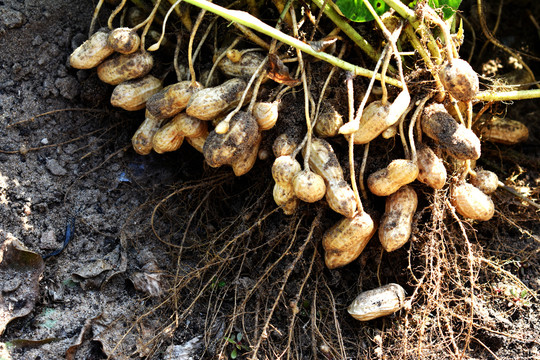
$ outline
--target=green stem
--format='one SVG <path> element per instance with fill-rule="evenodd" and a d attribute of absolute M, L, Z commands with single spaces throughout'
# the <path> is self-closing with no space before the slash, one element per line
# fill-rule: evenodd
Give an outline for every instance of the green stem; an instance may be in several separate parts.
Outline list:
<path fill-rule="evenodd" d="M 356 75 L 371 78 L 374 74 L 374 72 L 347 62 L 326 53 L 317 51 L 307 44 L 301 41 L 283 33 L 268 25 L 251 15 L 245 12 L 236 10 L 229 10 L 205 0 L 184 0 L 186 2 L 203 9 L 207 10 L 228 20 L 236 22 L 267 35 L 304 52 L 310 55 L 325 61 L 335 66 L 339 67 Z M 384 77 L 387 83 L 397 87 L 403 88 L 401 81 L 388 77 Z M 381 74 L 375 74 L 377 80 L 381 79 Z"/>
<path fill-rule="evenodd" d="M 476 95 L 475 99 L 481 101 L 490 101 L 488 102 L 505 101 L 520 100 L 540 98 L 540 89 L 533 89 L 531 90 L 526 90 L 504 91 L 500 92 L 484 91 L 481 92 Z"/>
<path fill-rule="evenodd" d="M 332 7 L 327 4 L 325 5 L 324 0 L 312 0 L 320 9 L 324 5 L 323 11 L 325 14 L 327 16 L 358 46 L 372 59 L 376 62 L 380 55 L 370 44 L 335 11 Z"/>

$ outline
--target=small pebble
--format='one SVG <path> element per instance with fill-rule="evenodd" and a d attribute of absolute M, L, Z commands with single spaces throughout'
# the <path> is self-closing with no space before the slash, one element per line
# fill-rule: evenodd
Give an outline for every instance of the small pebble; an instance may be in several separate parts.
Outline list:
<path fill-rule="evenodd" d="M 67 174 L 67 170 L 61 166 L 59 162 L 55 159 L 48 159 L 46 162 L 46 166 L 49 171 L 54 175 L 58 176 L 62 176 Z"/>

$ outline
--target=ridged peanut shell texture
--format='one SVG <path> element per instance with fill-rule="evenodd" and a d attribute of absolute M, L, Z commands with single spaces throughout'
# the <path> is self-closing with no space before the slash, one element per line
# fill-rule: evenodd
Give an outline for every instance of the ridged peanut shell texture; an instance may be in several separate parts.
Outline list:
<path fill-rule="evenodd" d="M 151 75 L 149 75 L 143 78 L 123 82 L 115 87 L 111 96 L 111 105 L 122 108 L 129 111 L 136 111 L 144 108 L 147 100 L 162 88 L 162 84 L 160 80 Z"/>
<path fill-rule="evenodd" d="M 225 111 L 234 107 L 238 104 L 247 85 L 243 79 L 234 78 L 216 87 L 203 89 L 194 94 L 191 98 L 187 106 L 186 111 L 188 115 L 193 116 L 202 120 L 212 120 Z"/>
<path fill-rule="evenodd" d="M 169 152 L 177 150 L 182 144 L 185 137 L 198 137 L 207 132 L 208 123 L 190 116 L 184 113 L 181 113 L 177 115 L 170 121 L 157 131 L 153 138 L 153 147 L 156 152 L 159 153 Z"/>
<path fill-rule="evenodd" d="M 431 148 L 423 144 L 420 144 L 417 152 L 417 163 L 419 171 L 417 179 L 421 182 L 435 189 L 442 189 L 446 182 L 447 176 L 447 172 L 443 162 L 434 152 Z"/>
<path fill-rule="evenodd" d="M 400 248 L 407 243 L 410 237 L 412 229 L 412 220 L 418 204 L 418 198 L 416 192 L 409 186 L 403 186 L 398 191 L 386 198 L 385 213 L 380 223 L 379 232 L 379 238 L 383 247 L 387 252 L 391 252 Z"/>
<path fill-rule="evenodd" d="M 490 220 L 494 214 L 494 204 L 490 196 L 485 194 L 479 189 L 468 183 L 462 183 L 452 187 L 450 195 L 450 199 L 457 212 L 466 218 L 483 221 Z"/>
<path fill-rule="evenodd" d="M 112 30 L 108 37 L 108 44 L 113 50 L 122 54 L 130 54 L 138 50 L 141 41 L 139 35 L 134 31 L 129 28 L 124 27 Z"/>
<path fill-rule="evenodd" d="M 160 127 L 164 120 L 153 117 L 147 110 L 145 115 L 145 119 L 139 127 L 135 133 L 132 138 L 132 144 L 134 149 L 138 154 L 143 155 L 148 155 L 151 151 L 153 147 L 152 142 L 153 137 Z"/>
<path fill-rule="evenodd" d="M 139 78 L 149 73 L 153 66 L 153 57 L 147 52 L 138 51 L 131 54 L 117 56 L 104 62 L 98 66 L 97 73 L 101 81 L 112 85 L 116 85 L 128 80 Z"/>
<path fill-rule="evenodd" d="M 481 151 L 481 146 L 479 138 L 472 131 L 461 124 L 457 123 L 454 119 L 446 110 L 442 104 L 435 103 L 426 107 L 424 110 L 421 123 L 423 132 L 429 137 L 436 141 L 442 148 L 455 158 L 462 160 L 476 160 L 480 157 Z"/>
<path fill-rule="evenodd" d="M 452 59 L 452 61 L 445 64 L 439 72 L 440 79 L 445 89 L 456 99 L 462 101 L 470 101 L 476 96 L 479 90 L 479 81 L 478 76 L 466 60 L 459 59 Z"/>
<path fill-rule="evenodd" d="M 339 130 L 343 124 L 343 119 L 341 115 L 335 110 L 333 106 L 329 105 L 323 105 L 323 109 L 322 109 L 314 128 L 314 132 L 320 137 L 324 138 L 337 136 L 339 134 Z"/>
<path fill-rule="evenodd" d="M 228 132 L 224 134 L 218 134 L 214 131 L 211 131 L 204 145 L 203 152 L 205 159 L 210 166 L 217 167 L 227 164 L 231 164 L 235 157 L 240 156 L 251 149 L 258 140 L 260 136 L 258 126 L 253 116 L 245 112 L 241 111 L 234 115 L 230 122 Z"/>
<path fill-rule="evenodd" d="M 391 283 L 372 290 L 369 290 L 361 293 L 350 305 L 347 310 L 355 319 L 362 321 L 367 321 L 394 313 L 402 308 L 404 304 L 406 295 L 404 290 L 399 284 Z"/>
<path fill-rule="evenodd" d="M 529 131 L 526 125 L 518 121 L 504 118 L 493 117 L 490 121 L 486 122 L 484 126 L 480 130 L 480 135 L 483 140 L 508 145 L 513 145 L 527 140 L 529 135 Z"/>
<path fill-rule="evenodd" d="M 108 38 L 109 34 L 108 30 L 100 30 L 95 33 L 92 36 L 76 49 L 72 53 L 69 58 L 70 64 L 73 68 L 82 69 L 89 69 L 97 66 L 115 51 L 108 45 Z"/>
<path fill-rule="evenodd" d="M 189 81 L 183 81 L 178 83 L 170 85 L 164 88 L 159 92 L 155 94 L 147 101 L 146 108 L 152 115 L 158 118 L 169 118 L 177 114 L 186 108 L 188 103 L 192 96 L 203 88 L 201 83 Z"/>
<path fill-rule="evenodd" d="M 254 105 L 252 113 L 256 120 L 259 126 L 259 129 L 262 131 L 268 130 L 274 127 L 278 119 L 279 113 L 279 101 L 271 102 L 258 102 Z"/>
<path fill-rule="evenodd" d="M 409 160 L 401 159 L 395 159 L 387 167 L 375 172 L 369 176 L 367 181 L 368 187 L 372 193 L 378 196 L 387 196 L 392 194 L 398 190 L 402 186 L 413 182 L 417 177 L 419 172 L 418 167 L 415 163 Z"/>
<path fill-rule="evenodd" d="M 364 212 L 352 218 L 345 218 L 341 220 L 324 233 L 322 244 L 325 251 L 325 264 L 330 269 L 335 269 L 347 265 L 356 259 L 361 253 L 369 241 L 376 231 L 376 227 L 370 215 Z"/>

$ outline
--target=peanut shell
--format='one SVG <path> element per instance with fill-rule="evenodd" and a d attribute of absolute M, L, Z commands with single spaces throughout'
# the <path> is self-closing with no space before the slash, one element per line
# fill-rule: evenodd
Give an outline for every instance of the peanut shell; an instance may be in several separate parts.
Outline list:
<path fill-rule="evenodd" d="M 413 217 L 417 207 L 418 199 L 416 192 L 408 185 L 402 187 L 396 192 L 386 198 L 385 213 L 380 223 L 379 232 L 379 238 L 383 247 L 387 252 L 391 252 L 400 248 L 407 243 L 411 234 Z"/>
<path fill-rule="evenodd" d="M 122 108 L 129 111 L 136 111 L 144 108 L 147 100 L 162 88 L 161 80 L 149 75 L 142 78 L 123 82 L 115 87 L 111 96 L 111 105 Z"/>
<path fill-rule="evenodd" d="M 361 293 L 350 305 L 347 310 L 355 319 L 362 321 L 367 321 L 384 316 L 389 315 L 401 309 L 404 305 L 406 296 L 405 291 L 399 284 L 391 283 L 372 290 L 369 290 Z"/>

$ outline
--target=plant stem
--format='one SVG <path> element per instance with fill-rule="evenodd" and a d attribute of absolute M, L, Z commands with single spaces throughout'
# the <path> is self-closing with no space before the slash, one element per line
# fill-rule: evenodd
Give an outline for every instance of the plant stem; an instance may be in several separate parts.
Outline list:
<path fill-rule="evenodd" d="M 484 91 L 481 92 L 476 95 L 475 99 L 481 101 L 488 101 L 492 102 L 499 101 L 507 101 L 518 100 L 533 99 L 540 98 L 540 89 L 533 89 L 531 90 L 526 90 L 504 91 L 500 92 Z"/>
<path fill-rule="evenodd" d="M 229 10 L 205 0 L 184 0 L 186 2 L 203 9 L 207 10 L 228 20 L 236 22 L 267 35 L 304 52 L 310 55 L 325 61 L 335 66 L 339 67 L 356 75 L 370 78 L 374 75 L 374 72 L 347 62 L 326 53 L 317 51 L 307 44 L 301 41 L 283 33 L 268 25 L 251 15 L 245 12 L 236 10 Z M 403 87 L 401 81 L 390 77 L 385 77 L 385 81 L 389 84 L 401 88 Z M 375 74 L 377 80 L 381 80 L 381 74 Z"/>
<path fill-rule="evenodd" d="M 325 14 L 331 20 L 357 45 L 373 60 L 377 62 L 380 55 L 370 44 L 339 15 L 332 7 L 327 4 L 325 5 L 324 0 L 312 0 L 318 7 L 322 9 Z"/>

